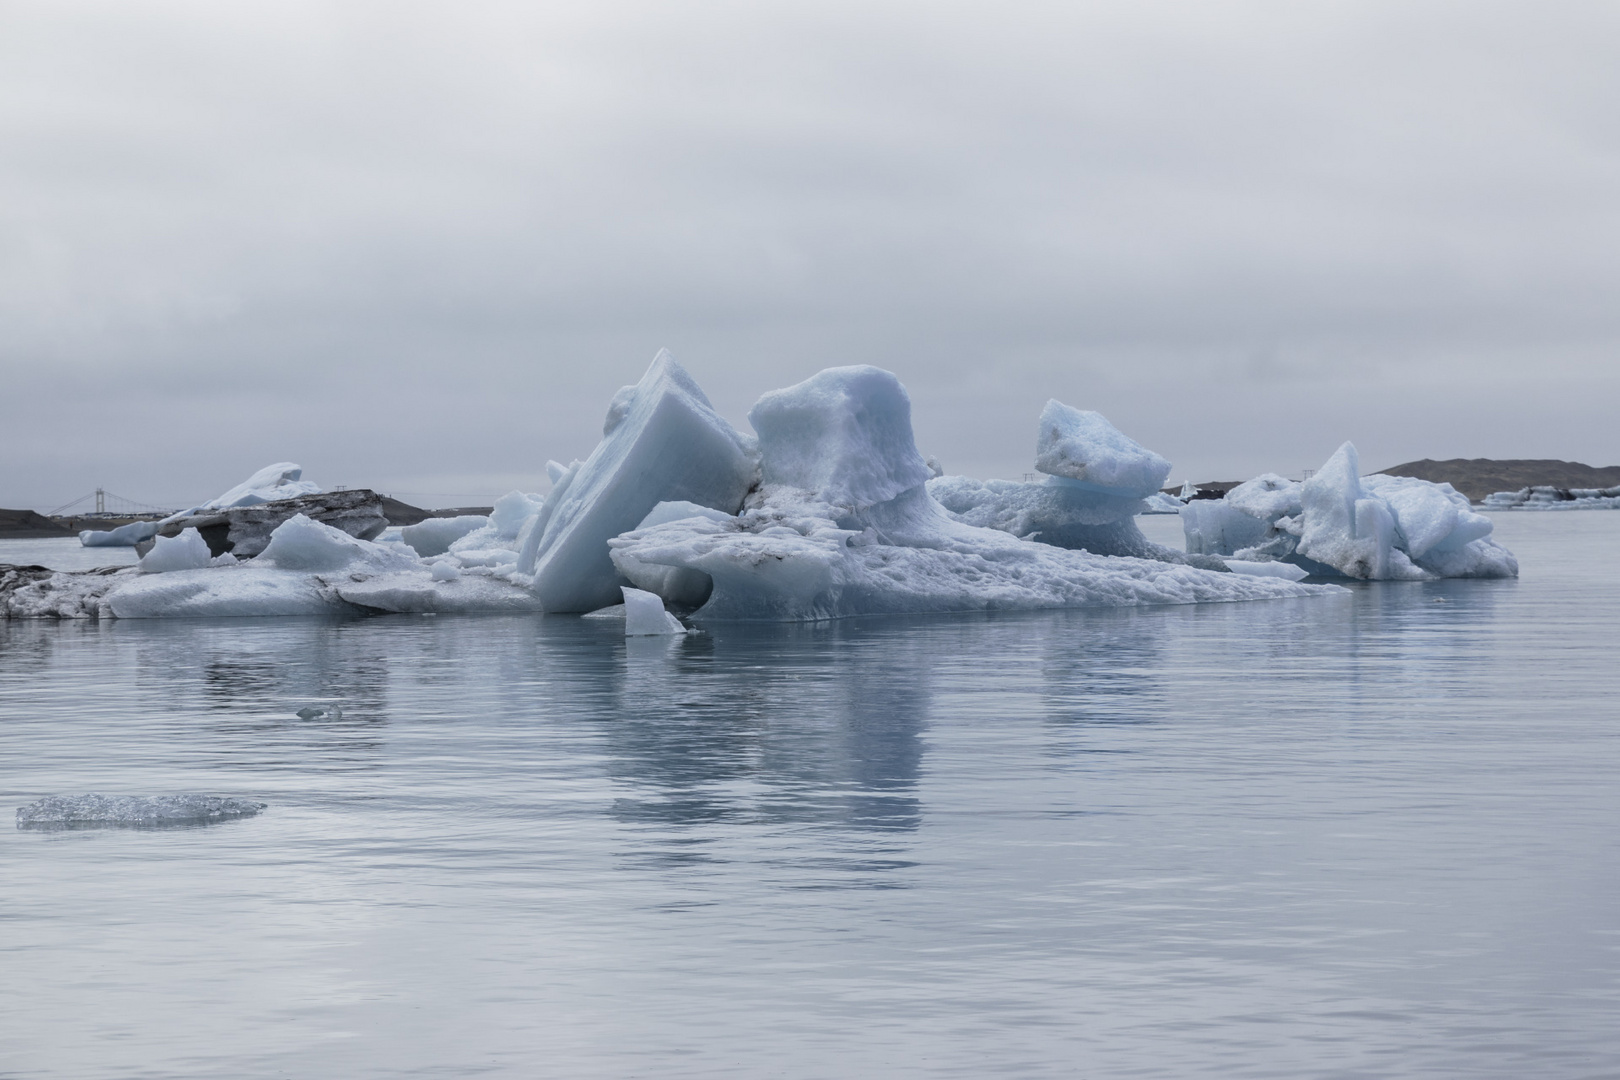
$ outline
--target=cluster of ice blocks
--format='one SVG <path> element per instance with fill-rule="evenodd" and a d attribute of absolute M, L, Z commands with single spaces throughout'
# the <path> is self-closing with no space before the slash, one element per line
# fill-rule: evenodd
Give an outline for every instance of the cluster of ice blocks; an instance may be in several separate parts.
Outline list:
<path fill-rule="evenodd" d="M 1485 498 L 1482 506 L 1491 510 L 1567 510 L 1590 509 L 1620 509 L 1620 486 L 1604 488 L 1561 488 L 1537 485 L 1516 490 L 1492 493 Z"/>
<path fill-rule="evenodd" d="M 1512 553 L 1489 538 L 1493 528 L 1489 518 L 1471 511 L 1469 500 L 1450 485 L 1387 475 L 1359 476 L 1357 449 L 1347 441 L 1311 478 L 1299 483 L 1269 473 L 1238 486 L 1221 499 L 1188 501 L 1181 512 L 1188 551 L 1241 560 L 1273 560 L 1300 566 L 1312 575 L 1370 580 L 1423 580 L 1437 578 L 1492 578 L 1517 576 L 1518 564 Z"/>
<path fill-rule="evenodd" d="M 0 597 L 0 609 L 12 615 L 291 615 L 354 610 L 393 612 L 537 611 L 587 613 L 622 603 L 630 633 L 678 633 L 682 625 L 661 607 L 698 619 L 808 620 L 856 615 L 1248 600 L 1328 594 L 1335 587 L 1300 583 L 1306 572 L 1347 577 L 1485 576 L 1516 571 L 1511 555 L 1485 538 L 1490 526 L 1447 486 L 1387 477 L 1357 478 L 1354 450 L 1347 444 L 1322 472 L 1303 485 L 1263 476 L 1218 501 L 1193 502 L 1183 509 L 1189 550 L 1175 551 L 1147 541 L 1134 518 L 1161 503 L 1169 462 L 1117 431 L 1103 416 L 1050 401 L 1041 414 L 1035 454 L 1039 483 L 940 476 L 914 445 L 909 398 L 894 374 L 871 366 L 836 367 L 761 398 L 747 416 L 754 432 L 742 433 L 717 414 L 695 381 L 667 352 L 660 352 L 641 381 L 614 395 L 600 442 L 585 460 L 547 464 L 553 487 L 546 496 L 511 492 L 488 515 L 429 520 L 373 543 L 300 515 L 284 521 L 255 559 L 213 558 L 195 530 L 159 540 L 134 571 L 22 581 Z M 217 500 L 253 498 L 301 484 L 296 468 L 277 464 Z"/>

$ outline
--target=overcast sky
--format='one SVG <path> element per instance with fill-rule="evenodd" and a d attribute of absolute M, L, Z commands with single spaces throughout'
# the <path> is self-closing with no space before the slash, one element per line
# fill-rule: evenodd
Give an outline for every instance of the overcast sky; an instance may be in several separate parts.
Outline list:
<path fill-rule="evenodd" d="M 838 3 L 359 3 L 0 0 L 0 505 L 48 509 L 96 487 L 171 507 L 217 494 L 268 462 L 294 459 L 318 483 L 376 487 L 433 506 L 546 487 L 544 461 L 588 454 L 611 396 L 667 345 L 739 427 L 754 398 L 831 365 L 869 362 L 895 371 L 910 390 L 919 445 L 956 473 L 1014 477 L 1032 468 L 1037 415 L 1048 396 L 1094 410 L 1175 463 L 1174 480 L 1232 478 L 1315 466 L 1350 438 L 1368 470 L 1423 456 L 1552 457 L 1620 463 L 1620 5 L 1605 3 Z"/>

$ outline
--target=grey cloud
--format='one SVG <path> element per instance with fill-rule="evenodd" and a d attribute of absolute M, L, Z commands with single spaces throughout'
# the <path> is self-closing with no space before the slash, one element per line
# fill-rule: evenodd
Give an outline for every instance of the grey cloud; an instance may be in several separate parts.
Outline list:
<path fill-rule="evenodd" d="M 1333 5 L 724 5 L 74 4 L 57 1 L 0 7 L 0 370 L 0 505 L 48 505 L 99 484 L 154 500 L 213 494 L 266 461 L 294 457 L 324 481 L 491 496 L 508 486 L 544 487 L 543 460 L 588 452 L 608 397 L 668 344 L 736 421 L 758 394 L 830 364 L 868 362 L 895 369 L 912 391 L 920 440 L 955 470 L 1009 476 L 1028 469 L 1036 414 L 1048 395 L 1101 410 L 1196 479 L 1311 466 L 1349 437 L 1369 464 L 1454 454 L 1620 459 L 1602 402 L 1615 396 L 1620 76 L 1606 54 L 1620 18 L 1609 5 L 1375 4 Z"/>

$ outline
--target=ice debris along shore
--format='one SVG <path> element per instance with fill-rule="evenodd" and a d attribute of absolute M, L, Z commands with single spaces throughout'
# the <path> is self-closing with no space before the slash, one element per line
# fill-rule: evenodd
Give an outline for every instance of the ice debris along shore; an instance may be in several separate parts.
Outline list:
<path fill-rule="evenodd" d="M 256 815 L 268 807 L 266 803 L 233 798 L 190 794 L 147 797 L 92 794 L 50 796 L 19 808 L 16 813 L 17 827 L 22 829 L 125 828 L 154 828 L 206 824 Z"/>
<path fill-rule="evenodd" d="M 1187 550 L 1233 560 L 1272 560 L 1296 565 L 1313 575 L 1371 580 L 1425 580 L 1437 578 L 1497 578 L 1518 576 L 1518 564 L 1512 553 L 1489 538 L 1493 527 L 1489 519 L 1471 510 L 1469 500 L 1447 484 L 1387 475 L 1359 476 L 1356 447 L 1346 442 L 1321 469 L 1301 483 L 1269 473 L 1231 489 L 1222 499 L 1189 501 L 1181 510 Z"/>
<path fill-rule="evenodd" d="M 1482 505 L 1485 510 L 1503 510 L 1559 511 L 1593 509 L 1620 509 L 1620 486 L 1604 488 L 1561 488 L 1549 486 L 1532 486 L 1512 491 L 1497 492 L 1486 496 Z"/>
<path fill-rule="evenodd" d="M 614 395 L 600 442 L 585 460 L 547 465 L 554 486 L 547 496 L 512 492 L 484 516 L 429 520 L 371 540 L 296 512 L 312 494 L 255 504 L 255 543 L 221 555 L 193 528 L 159 538 L 137 567 L 84 574 L 0 566 L 0 609 L 10 616 L 113 617 L 298 615 L 349 612 L 589 612 L 615 606 L 628 626 L 673 626 L 632 609 L 627 587 L 694 619 L 808 620 L 857 615 L 1230 601 L 1328 595 L 1335 587 L 1299 583 L 1306 570 L 1344 576 L 1398 564 L 1377 542 L 1380 518 L 1354 475 L 1354 461 L 1331 493 L 1325 479 L 1303 490 L 1301 508 L 1260 520 L 1256 540 L 1301 528 L 1292 552 L 1220 541 L 1181 552 L 1148 542 L 1135 523 L 1166 478 L 1170 463 L 1121 434 L 1100 415 L 1050 401 L 1041 415 L 1035 451 L 1040 482 L 982 481 L 939 475 L 915 448 L 908 395 L 893 374 L 870 366 L 834 368 L 761 398 L 748 415 L 754 433 L 740 433 L 715 412 L 695 380 L 666 352 L 660 352 L 641 381 Z M 1378 505 L 1399 506 L 1403 554 L 1420 505 L 1453 503 L 1438 486 L 1410 480 L 1398 498 L 1379 487 Z M 300 481 L 278 464 L 215 501 L 261 496 Z M 1460 558 L 1428 560 L 1434 574 L 1474 568 Z M 1428 546 L 1440 555 L 1468 542 L 1447 534 Z M 1365 568 L 1353 555 L 1366 545 L 1363 526 L 1375 535 Z M 1396 536 L 1397 515 L 1389 509 L 1387 539 Z"/>

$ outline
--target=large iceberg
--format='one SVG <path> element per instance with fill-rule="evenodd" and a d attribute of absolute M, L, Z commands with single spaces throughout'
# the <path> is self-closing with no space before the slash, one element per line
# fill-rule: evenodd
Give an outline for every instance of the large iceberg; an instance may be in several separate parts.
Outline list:
<path fill-rule="evenodd" d="M 1359 476 L 1357 449 L 1348 441 L 1303 484 L 1269 473 L 1233 488 L 1222 500 L 1192 500 L 1181 511 L 1188 552 L 1246 560 L 1285 560 L 1319 575 L 1371 580 L 1421 580 L 1460 577 L 1516 577 L 1519 568 L 1512 553 L 1490 539 L 1491 521 L 1471 510 L 1468 500 L 1449 485 L 1387 475 Z"/>
<path fill-rule="evenodd" d="M 761 398 L 748 415 L 756 436 L 732 429 L 668 352 L 660 352 L 641 381 L 613 395 L 601 441 L 585 461 L 549 462 L 550 494 L 509 493 L 486 516 L 423 522 L 387 540 L 374 508 L 307 493 L 266 508 L 251 502 L 302 485 L 296 466 L 273 466 L 214 502 L 250 503 L 169 522 L 140 565 L 70 575 L 33 567 L 0 567 L 0 614 L 59 618 L 351 614 L 365 612 L 590 612 L 621 603 L 629 634 L 682 629 L 667 607 L 696 619 L 808 620 L 860 615 L 1226 601 L 1328 595 L 1338 589 L 1295 581 L 1304 573 L 1367 578 L 1486 577 L 1516 574 L 1514 557 L 1489 539 L 1490 524 L 1449 487 L 1398 477 L 1361 477 L 1349 443 L 1304 485 L 1267 474 L 1216 500 L 1193 500 L 1181 509 L 1189 551 L 1178 552 L 1147 542 L 1134 521 L 1163 485 L 1170 466 L 1099 416 L 1051 401 L 1041 415 L 1036 447 L 1037 483 L 947 477 L 916 450 L 908 394 L 892 373 L 870 366 L 832 368 Z"/>
<path fill-rule="evenodd" d="M 1232 600 L 1311 595 L 1317 590 L 1281 579 L 1229 574 L 1137 558 L 1103 556 L 1024 541 L 1003 531 L 966 524 L 950 516 L 929 493 L 930 472 L 914 445 L 907 394 L 891 372 L 861 366 L 829 369 L 796 386 L 765 395 L 748 416 L 759 437 L 761 484 L 736 516 L 692 515 L 636 529 L 610 540 L 613 562 L 631 581 L 656 582 L 658 568 L 677 568 L 706 574 L 713 586 L 696 619 L 815 619 L 877 613 L 907 613 Z"/>
<path fill-rule="evenodd" d="M 609 557 L 608 540 L 635 527 L 662 501 L 686 501 L 734 514 L 758 476 L 753 442 L 733 429 L 713 408 L 697 384 L 667 351 L 660 351 L 639 384 L 621 390 L 614 400 L 601 442 L 586 460 L 556 485 L 544 509 L 544 528 L 532 530 L 515 569 L 531 576 L 531 589 L 548 612 L 586 612 L 614 604 L 625 581 Z"/>

